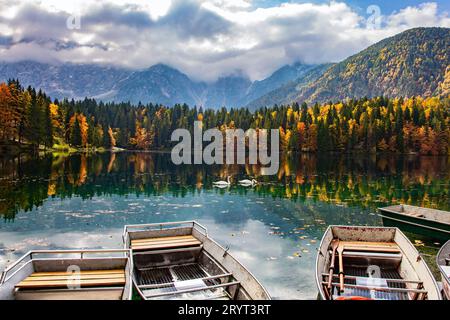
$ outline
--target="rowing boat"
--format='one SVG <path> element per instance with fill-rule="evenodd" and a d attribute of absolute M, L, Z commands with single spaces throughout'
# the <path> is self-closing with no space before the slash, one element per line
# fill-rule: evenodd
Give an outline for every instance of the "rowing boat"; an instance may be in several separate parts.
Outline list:
<path fill-rule="evenodd" d="M 125 226 L 123 236 L 125 248 L 131 249 L 133 264 L 133 282 L 137 291 L 144 300 L 160 299 L 165 300 L 177 299 L 198 300 L 265 300 L 270 299 L 269 294 L 253 275 L 225 249 L 210 238 L 205 227 L 193 221 L 168 223 L 135 225 Z"/>
<path fill-rule="evenodd" d="M 437 256 L 437 264 L 441 273 L 443 292 L 444 295 L 447 300 L 450 300 L 450 241 L 448 241 L 440 250 Z"/>
<path fill-rule="evenodd" d="M 130 300 L 132 292 L 131 272 L 132 268 L 129 250 L 91 250 L 31 251 L 11 265 L 1 274 L 0 283 L 0 300 Z"/>
<path fill-rule="evenodd" d="M 320 297 L 327 300 L 440 300 L 441 296 L 438 286 L 429 269 L 414 246 L 400 230 L 396 228 L 339 226 L 330 226 L 323 236 L 316 262 L 316 280 Z"/>
<path fill-rule="evenodd" d="M 389 226 L 400 227 L 402 230 L 418 234 L 421 234 L 428 237 L 443 240 L 448 240 L 450 237 L 450 212 L 440 210 L 418 207 L 407 205 L 395 205 L 378 209 L 383 220 L 385 226 Z"/>

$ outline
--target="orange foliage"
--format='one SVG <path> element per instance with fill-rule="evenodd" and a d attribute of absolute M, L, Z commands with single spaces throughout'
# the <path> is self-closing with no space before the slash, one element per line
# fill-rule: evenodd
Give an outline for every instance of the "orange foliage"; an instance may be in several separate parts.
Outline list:
<path fill-rule="evenodd" d="M 146 150 L 150 149 L 151 145 L 153 144 L 154 134 L 153 134 L 140 126 L 139 122 L 136 122 L 136 132 L 135 137 L 131 138 L 130 141 L 131 144 L 136 146 L 139 149 Z"/>
<path fill-rule="evenodd" d="M 69 125 L 69 130 L 73 130 L 75 124 L 75 120 L 79 120 L 78 121 L 80 128 L 82 144 L 83 147 L 86 147 L 88 143 L 88 132 L 89 126 L 86 117 L 82 113 L 80 114 L 76 113 L 70 118 Z"/>
<path fill-rule="evenodd" d="M 110 137 L 111 146 L 109 147 L 115 147 L 116 145 L 116 139 L 114 137 L 113 131 L 111 127 L 109 127 L 108 131 L 109 139 Z"/>
<path fill-rule="evenodd" d="M 0 86 L 0 132 L 2 140 L 8 139 L 15 138 L 18 131 L 17 127 L 20 120 L 20 115 L 14 107 L 15 104 L 9 87 L 5 83 L 1 83 Z"/>

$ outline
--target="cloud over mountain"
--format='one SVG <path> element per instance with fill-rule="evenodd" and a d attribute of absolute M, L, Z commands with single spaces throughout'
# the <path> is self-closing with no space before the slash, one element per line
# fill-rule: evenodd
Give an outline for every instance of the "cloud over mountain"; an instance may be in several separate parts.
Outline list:
<path fill-rule="evenodd" d="M 163 63 L 180 69 L 194 79 L 212 81 L 222 76 L 242 71 L 254 80 L 263 78 L 281 66 L 299 61 L 311 64 L 339 61 L 382 39 L 412 27 L 423 26 L 450 26 L 450 19 L 446 13 L 440 12 L 437 3 L 426 3 L 391 13 L 381 13 L 379 28 L 367 27 L 368 15 L 363 15 L 344 2 L 330 2 L 326 4 L 308 3 L 279 3 L 263 8 L 254 5 L 255 0 L 151 0 L 147 1 L 129 0 L 78 1 L 36 0 L 19 0 L 15 2 L 0 0 L 0 7 L 5 8 L 0 13 L 0 60 L 13 61 L 32 59 L 44 62 L 102 63 L 135 69 L 143 69 L 151 65 Z M 72 14 L 80 17 L 80 29 L 67 28 L 67 20 Z"/>

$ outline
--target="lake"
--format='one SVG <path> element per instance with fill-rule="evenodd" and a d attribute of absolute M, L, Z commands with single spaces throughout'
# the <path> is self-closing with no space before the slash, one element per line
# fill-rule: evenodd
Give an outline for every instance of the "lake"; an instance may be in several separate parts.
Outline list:
<path fill-rule="evenodd" d="M 122 247 L 121 235 L 125 224 L 132 224 L 189 220 L 196 220 L 207 227 L 210 234 L 251 270 L 275 299 L 316 299 L 317 293 L 314 277 L 315 256 L 323 233 L 329 224 L 368 225 L 384 225 L 377 213 L 377 207 L 398 203 L 404 203 L 450 211 L 450 159 L 446 157 L 384 156 L 291 155 L 282 157 L 280 169 L 277 176 L 260 176 L 261 168 L 256 165 L 176 166 L 171 163 L 170 154 L 125 152 L 69 156 L 48 155 L 38 158 L 26 157 L 0 158 L 0 270 L 31 249 L 61 249 Z M 412 234 L 407 234 L 431 262 L 440 242 Z M 236 186 L 237 180 L 251 177 L 256 178 L 261 183 L 253 189 Z M 225 189 L 214 188 L 211 182 L 224 179 L 232 175 L 233 186 Z"/>

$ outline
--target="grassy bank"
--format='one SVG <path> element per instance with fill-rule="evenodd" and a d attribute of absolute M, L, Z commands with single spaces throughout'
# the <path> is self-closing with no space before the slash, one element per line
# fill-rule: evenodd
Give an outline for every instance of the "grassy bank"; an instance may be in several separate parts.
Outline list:
<path fill-rule="evenodd" d="M 51 153 L 68 155 L 76 153 L 87 153 L 104 152 L 109 150 L 103 148 L 91 147 L 81 148 L 77 148 L 60 141 L 56 141 L 51 148 L 41 145 L 38 146 L 25 143 L 11 142 L 6 143 L 8 144 L 0 144 L 0 153 L 4 155 L 8 155 L 13 156 L 25 153 L 32 154 Z"/>

